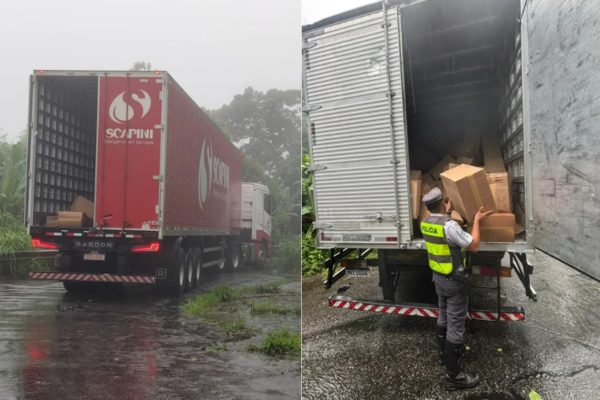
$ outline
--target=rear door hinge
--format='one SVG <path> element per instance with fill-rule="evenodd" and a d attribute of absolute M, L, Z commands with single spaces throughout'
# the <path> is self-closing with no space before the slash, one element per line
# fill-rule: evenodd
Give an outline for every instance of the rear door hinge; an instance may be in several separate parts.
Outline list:
<path fill-rule="evenodd" d="M 313 224 L 314 229 L 324 229 L 331 228 L 332 226 L 332 224 L 315 221 Z"/>
<path fill-rule="evenodd" d="M 322 107 L 321 105 L 311 104 L 310 104 L 302 107 L 302 112 L 307 113 L 308 113 L 321 109 Z"/>
<path fill-rule="evenodd" d="M 308 166 L 307 171 L 308 172 L 314 172 L 324 170 L 328 167 L 322 164 L 312 164 Z"/>
<path fill-rule="evenodd" d="M 306 41 L 303 41 L 302 46 L 302 51 L 305 51 L 316 46 L 317 44 L 317 42 L 315 41 L 310 42 Z"/>

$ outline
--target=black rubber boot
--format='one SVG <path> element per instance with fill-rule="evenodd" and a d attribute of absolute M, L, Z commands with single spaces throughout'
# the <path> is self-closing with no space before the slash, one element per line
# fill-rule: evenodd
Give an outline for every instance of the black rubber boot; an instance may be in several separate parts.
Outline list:
<path fill-rule="evenodd" d="M 460 358 L 462 354 L 463 344 L 456 344 L 446 341 L 445 346 L 445 351 L 446 373 L 445 382 L 446 390 L 450 391 L 468 389 L 475 387 L 479 384 L 479 378 L 477 374 L 470 374 L 460 370 Z"/>
<path fill-rule="evenodd" d="M 445 353 L 446 331 L 446 327 L 437 326 L 437 331 L 438 350 L 439 358 L 438 363 L 441 367 L 445 365 Z"/>

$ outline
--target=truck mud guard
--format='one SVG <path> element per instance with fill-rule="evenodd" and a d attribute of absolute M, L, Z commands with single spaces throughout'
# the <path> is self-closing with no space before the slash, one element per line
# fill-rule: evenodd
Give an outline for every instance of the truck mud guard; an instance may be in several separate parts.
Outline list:
<path fill-rule="evenodd" d="M 414 316 L 436 318 L 438 317 L 439 313 L 437 306 L 431 304 L 415 303 L 405 303 L 401 304 L 374 300 L 353 299 L 347 296 L 331 295 L 328 302 L 330 307 L 358 311 L 364 311 L 392 315 Z M 474 320 L 489 321 L 523 321 L 525 317 L 524 309 L 520 307 L 505 307 L 498 310 L 470 309 L 467 314 L 467 318 Z"/>
<path fill-rule="evenodd" d="M 154 276 L 130 275 L 97 274 L 83 273 L 66 273 L 44 272 L 29 272 L 29 278 L 37 280 L 51 280 L 68 281 L 91 282 L 122 283 L 147 284 L 155 284 L 156 280 Z"/>

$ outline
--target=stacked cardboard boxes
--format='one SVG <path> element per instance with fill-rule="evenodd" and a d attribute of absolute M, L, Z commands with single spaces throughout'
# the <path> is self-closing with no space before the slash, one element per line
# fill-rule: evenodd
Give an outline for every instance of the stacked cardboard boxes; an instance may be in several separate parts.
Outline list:
<path fill-rule="evenodd" d="M 62 227 L 66 228 L 83 227 L 88 227 L 92 225 L 94 210 L 94 204 L 89 200 L 79 195 L 72 204 L 69 211 L 59 211 L 57 215 L 48 215 L 46 218 L 46 226 L 51 227 Z"/>
<path fill-rule="evenodd" d="M 414 220 L 417 215 L 420 222 L 427 218 L 430 214 L 425 205 L 421 204 L 422 195 L 436 186 L 443 189 L 444 196 L 451 200 L 455 209 L 450 217 L 462 225 L 472 226 L 474 214 L 483 206 L 484 211 L 498 211 L 487 217 L 480 226 L 482 242 L 513 242 L 517 229 L 515 225 L 515 215 L 511 213 L 512 209 L 511 204 L 508 177 L 507 173 L 488 173 L 482 168 L 466 164 L 459 165 L 449 165 L 450 168 L 440 172 L 441 181 L 436 181 L 430 173 L 423 174 L 418 171 L 411 171 L 411 188 L 413 208 L 412 213 Z"/>

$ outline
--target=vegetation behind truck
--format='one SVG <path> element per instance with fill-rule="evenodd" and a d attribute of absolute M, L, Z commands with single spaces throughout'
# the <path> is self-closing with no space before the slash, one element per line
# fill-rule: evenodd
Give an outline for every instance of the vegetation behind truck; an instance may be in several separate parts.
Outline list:
<path fill-rule="evenodd" d="M 31 278 L 62 280 L 67 289 L 79 288 L 83 282 L 111 282 L 156 284 L 177 294 L 197 285 L 203 268 L 235 269 L 243 262 L 261 263 L 270 252 L 270 209 L 265 209 L 262 202 L 242 203 L 242 193 L 251 192 L 253 197 L 271 198 L 265 185 L 241 182 L 242 154 L 167 72 L 36 71 L 31 79 L 27 202 L 26 217 L 34 247 L 59 249 L 58 272 L 32 273 Z M 76 225 L 61 220 L 77 197 L 88 199 L 92 211 Z M 252 224 L 264 226 L 259 239 L 252 230 Z M 247 213 L 252 219 L 248 228 L 246 217 Z M 261 210 L 251 210 L 259 205 Z"/>
<path fill-rule="evenodd" d="M 378 251 L 379 274 L 384 303 L 332 295 L 329 305 L 342 308 L 433 317 L 438 316 L 436 307 L 403 302 L 407 291 L 419 292 L 431 279 L 418 280 L 408 272 L 428 263 L 424 243 L 411 216 L 410 169 L 427 170 L 431 167 L 419 151 L 420 146 L 429 145 L 437 151 L 440 158 L 458 143 L 469 146 L 465 133 L 473 129 L 500 142 L 504 164 L 510 178 L 512 203 L 519 209 L 524 231 L 509 243 L 482 243 L 478 254 L 469 255 L 469 262 L 483 274 L 489 272 L 497 277 L 495 309 L 471 310 L 470 318 L 490 320 L 520 320 L 525 317 L 522 308 L 502 308 L 500 304 L 500 277 L 506 273 L 499 262 L 506 253 L 511 267 L 523 284 L 528 298 L 537 298 L 529 280 L 533 268 L 526 259 L 538 243 L 554 243 L 568 233 L 555 232 L 557 225 L 546 215 L 557 212 L 542 205 L 553 182 L 554 196 L 558 196 L 558 178 L 539 183 L 534 177 L 555 172 L 550 155 L 559 152 L 532 123 L 540 122 L 541 114 L 531 111 L 559 107 L 550 100 L 530 97 L 544 84 L 540 82 L 532 89 L 528 70 L 550 64 L 548 49 L 544 58 L 529 43 L 539 44 L 542 30 L 532 28 L 534 12 L 551 18 L 555 13 L 545 1 L 528 6 L 517 0 L 498 2 L 489 0 L 407 1 L 378 2 L 303 27 L 304 112 L 309 118 L 309 136 L 313 163 L 317 238 L 318 247 L 330 250 L 328 286 L 343 274 L 333 274 L 333 264 L 356 249 L 360 260 L 371 248 Z M 575 205 L 563 201 L 560 212 L 578 213 Z M 575 256 L 566 258 L 581 269 L 587 269 Z M 581 237 L 580 233 L 566 222 L 572 237 Z M 564 250 L 547 246 L 548 252 L 570 254 Z M 577 14 L 572 6 L 561 5 L 569 15 Z M 534 199 L 541 211 L 533 212 Z M 585 157 L 581 165 L 587 169 L 588 163 Z M 556 238 L 549 241 L 550 231 Z"/>

